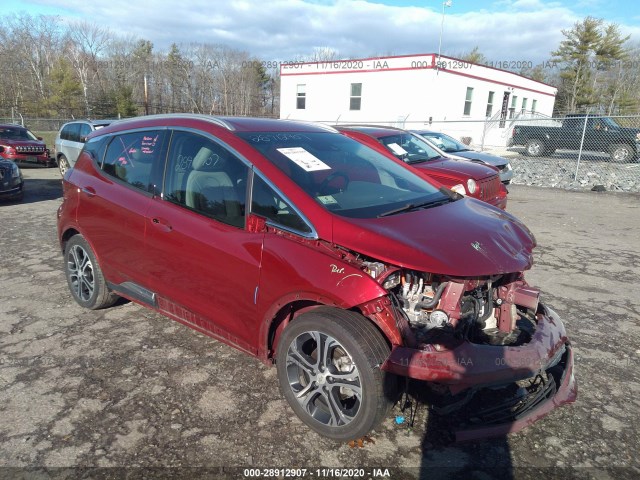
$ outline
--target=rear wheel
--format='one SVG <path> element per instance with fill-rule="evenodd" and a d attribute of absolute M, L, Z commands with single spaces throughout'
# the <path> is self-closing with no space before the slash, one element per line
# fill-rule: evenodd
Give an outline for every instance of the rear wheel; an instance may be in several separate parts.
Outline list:
<path fill-rule="evenodd" d="M 625 144 L 616 144 L 611 146 L 610 151 L 610 156 L 611 160 L 618 162 L 628 162 L 632 160 L 634 156 L 634 152 L 633 148 L 629 145 Z"/>
<path fill-rule="evenodd" d="M 58 166 L 61 176 L 65 177 L 64 176 L 66 172 L 70 167 L 69 163 L 65 156 L 61 154 L 57 161 L 58 165 Z"/>
<path fill-rule="evenodd" d="M 535 157 L 540 156 L 544 153 L 545 149 L 545 145 L 541 140 L 535 139 L 531 139 L 526 143 L 525 148 L 527 155 Z"/>
<path fill-rule="evenodd" d="M 287 326 L 279 341 L 276 361 L 280 386 L 283 394 L 294 411 L 303 422 L 320 434 L 333 440 L 342 441 L 360 438 L 378 425 L 386 415 L 395 400 L 397 390 L 395 376 L 381 371 L 380 366 L 388 357 L 390 350 L 383 336 L 371 322 L 359 314 L 334 308 L 321 307 L 302 315 Z"/>
<path fill-rule="evenodd" d="M 93 252 L 87 241 L 80 235 L 75 235 L 67 242 L 64 253 L 65 261 L 65 272 L 69 288 L 76 302 L 86 308 L 94 310 L 108 307 L 114 304 L 119 297 L 109 289 Z"/>

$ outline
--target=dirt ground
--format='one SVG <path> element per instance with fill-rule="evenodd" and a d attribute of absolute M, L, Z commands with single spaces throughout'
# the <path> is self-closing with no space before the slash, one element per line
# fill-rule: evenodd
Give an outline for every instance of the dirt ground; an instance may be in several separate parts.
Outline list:
<path fill-rule="evenodd" d="M 459 445 L 441 445 L 428 430 L 426 407 L 419 407 L 413 427 L 395 422 L 396 415 L 410 416 L 395 409 L 363 449 L 330 442 L 309 431 L 292 413 L 278 391 L 275 370 L 237 351 L 140 306 L 126 302 L 104 311 L 85 311 L 71 299 L 62 271 L 62 260 L 55 234 L 56 213 L 61 193 L 58 169 L 24 168 L 28 191 L 23 203 L 0 205 L 0 478 L 272 478 L 277 472 L 246 470 L 261 468 L 307 468 L 306 472 L 285 471 L 296 478 L 373 478 L 389 469 L 389 478 L 619 478 L 640 477 L 640 371 L 640 199 L 639 195 L 568 191 L 512 186 L 507 209 L 525 221 L 538 238 L 536 263 L 527 278 L 542 289 L 543 299 L 562 315 L 575 348 L 579 397 L 577 403 L 559 409 L 526 430 L 504 438 Z M 323 467 L 357 468 L 351 471 L 317 470 Z"/>

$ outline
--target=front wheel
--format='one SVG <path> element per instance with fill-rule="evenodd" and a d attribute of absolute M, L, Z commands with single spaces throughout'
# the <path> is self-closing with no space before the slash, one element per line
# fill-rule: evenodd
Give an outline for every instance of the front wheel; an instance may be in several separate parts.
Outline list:
<path fill-rule="evenodd" d="M 545 147 L 544 143 L 540 140 L 536 139 L 531 139 L 526 143 L 525 148 L 527 155 L 535 157 L 541 156 L 545 152 Z"/>
<path fill-rule="evenodd" d="M 634 152 L 633 148 L 629 145 L 625 144 L 616 144 L 611 146 L 610 151 L 610 156 L 613 161 L 620 162 L 628 162 L 632 160 L 634 156 Z"/>
<path fill-rule="evenodd" d="M 334 308 L 320 307 L 302 315 L 287 326 L 279 340 L 276 361 L 280 388 L 291 407 L 302 421 L 321 435 L 337 441 L 345 441 L 360 438 L 376 427 L 384 419 L 395 400 L 397 389 L 394 375 L 381 371 L 380 366 L 388 357 L 390 350 L 383 336 L 369 320 L 356 313 Z"/>
<path fill-rule="evenodd" d="M 65 259 L 65 272 L 69 288 L 75 301 L 83 307 L 94 310 L 108 307 L 114 304 L 119 297 L 109 289 L 93 252 L 87 241 L 80 235 L 75 235 L 69 239 L 65 247 L 64 255 Z"/>

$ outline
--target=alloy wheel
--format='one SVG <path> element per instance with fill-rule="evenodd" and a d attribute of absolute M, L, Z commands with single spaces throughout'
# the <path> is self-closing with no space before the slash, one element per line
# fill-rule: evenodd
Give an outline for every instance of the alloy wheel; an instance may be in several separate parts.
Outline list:
<path fill-rule="evenodd" d="M 332 427 L 346 425 L 354 419 L 360 409 L 363 394 L 359 371 L 348 352 L 335 338 L 318 331 L 309 331 L 301 334 L 294 339 L 289 346 L 286 358 L 286 368 L 289 385 L 297 401 L 306 413 L 320 423 Z"/>
<path fill-rule="evenodd" d="M 67 266 L 70 283 L 73 292 L 81 301 L 89 301 L 93 296 L 95 289 L 95 282 L 93 265 L 87 251 L 79 245 L 73 245 L 67 255 Z"/>

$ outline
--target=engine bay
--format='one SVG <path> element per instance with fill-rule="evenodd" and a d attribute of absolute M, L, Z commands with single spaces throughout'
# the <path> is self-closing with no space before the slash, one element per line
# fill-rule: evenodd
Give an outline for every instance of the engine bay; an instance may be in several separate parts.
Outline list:
<path fill-rule="evenodd" d="M 374 261 L 363 261 L 362 269 L 381 284 L 388 292 L 396 310 L 404 316 L 418 342 L 423 344 L 440 343 L 445 336 L 480 344 L 514 346 L 526 344 L 531 340 L 536 327 L 536 313 L 539 301 L 539 290 L 528 285 L 520 272 L 477 278 L 455 278 L 393 267 Z"/>

